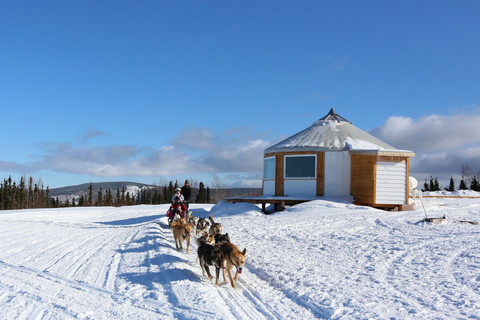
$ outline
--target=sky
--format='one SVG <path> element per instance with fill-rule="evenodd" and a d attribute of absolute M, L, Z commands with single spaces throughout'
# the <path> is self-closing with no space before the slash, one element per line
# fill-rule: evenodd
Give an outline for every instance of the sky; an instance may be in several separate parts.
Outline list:
<path fill-rule="evenodd" d="M 261 187 L 264 149 L 308 127 L 332 108 L 359 128 L 373 134 L 396 148 L 415 151 L 409 172 L 420 181 L 437 176 L 445 187 L 452 175 L 459 182 L 462 164 L 468 164 L 475 172 L 480 170 L 480 19 L 480 1 L 433 1 L 33 1 L 0 1 L 0 101 L 1 119 L 0 178 L 31 176 L 51 188 L 91 182 L 126 181 L 161 184 L 166 181 L 190 179 L 210 185 L 216 181 L 226 186 Z"/>

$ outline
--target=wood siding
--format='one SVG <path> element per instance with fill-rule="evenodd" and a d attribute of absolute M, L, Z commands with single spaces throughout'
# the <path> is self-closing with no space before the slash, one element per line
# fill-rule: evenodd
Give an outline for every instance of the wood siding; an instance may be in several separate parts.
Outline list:
<path fill-rule="evenodd" d="M 369 205 L 373 205 L 375 201 L 376 163 L 376 156 L 358 155 L 351 155 L 351 180 L 350 185 L 351 195 L 354 197 L 355 203 Z"/>
<path fill-rule="evenodd" d="M 275 196 L 283 196 L 284 194 L 284 153 L 277 153 L 276 156 L 275 180 Z"/>
<path fill-rule="evenodd" d="M 316 195 L 319 196 L 324 196 L 325 188 L 325 169 L 324 171 L 325 165 L 325 153 L 323 152 L 317 152 L 317 174 Z"/>

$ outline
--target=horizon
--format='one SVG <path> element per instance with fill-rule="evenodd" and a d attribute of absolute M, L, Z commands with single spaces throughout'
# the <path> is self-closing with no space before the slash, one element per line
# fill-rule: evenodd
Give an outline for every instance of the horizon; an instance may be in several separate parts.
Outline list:
<path fill-rule="evenodd" d="M 150 184 L 165 180 L 195 179 L 211 186 L 216 178 L 229 187 L 262 187 L 263 150 L 309 126 L 333 109 L 356 126 L 398 149 L 414 151 L 416 155 L 410 162 L 410 174 L 421 184 L 432 175 L 446 188 L 451 176 L 458 185 L 461 178 L 461 166 L 467 164 L 480 173 L 480 61 L 476 55 L 480 48 L 479 1 L 445 2 L 321 2 L 310 0 L 300 2 L 240 2 L 187 3 L 169 2 L 135 3 L 119 1 L 68 3 L 2 2 L 0 25 L 2 32 L 0 104 L 6 124 L 0 128 L 4 143 L 0 156 L 0 175 L 16 177 L 31 176 L 54 188 L 93 182 L 133 181 Z"/>

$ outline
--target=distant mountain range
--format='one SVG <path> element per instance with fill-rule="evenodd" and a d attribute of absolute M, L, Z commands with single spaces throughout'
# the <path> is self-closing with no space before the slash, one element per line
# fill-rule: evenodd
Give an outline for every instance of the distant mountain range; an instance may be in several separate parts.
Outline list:
<path fill-rule="evenodd" d="M 133 196 L 135 196 L 140 190 L 145 189 L 146 191 L 161 187 L 158 186 L 134 182 L 121 181 L 119 182 L 110 182 L 92 183 L 92 189 L 93 197 L 96 198 L 100 189 L 105 193 L 105 191 L 110 189 L 114 195 L 115 195 L 118 188 L 121 192 L 123 188 Z M 71 199 L 73 198 L 78 199 L 81 195 L 88 196 L 90 183 L 83 184 L 58 188 L 49 189 L 49 197 L 57 198 L 63 202 L 67 199 Z M 232 188 L 230 189 L 221 189 L 222 193 L 229 197 L 258 196 L 262 194 L 262 188 Z M 211 190 L 212 198 L 215 194 L 216 190 Z"/>

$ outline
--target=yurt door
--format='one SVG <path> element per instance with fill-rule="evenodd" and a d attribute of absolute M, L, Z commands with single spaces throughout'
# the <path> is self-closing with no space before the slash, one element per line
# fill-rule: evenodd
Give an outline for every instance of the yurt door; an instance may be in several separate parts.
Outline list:
<path fill-rule="evenodd" d="M 350 156 L 348 151 L 339 151 L 337 152 L 325 152 L 325 189 L 324 193 L 325 197 L 341 197 L 350 195 L 350 177 L 351 163 Z"/>

